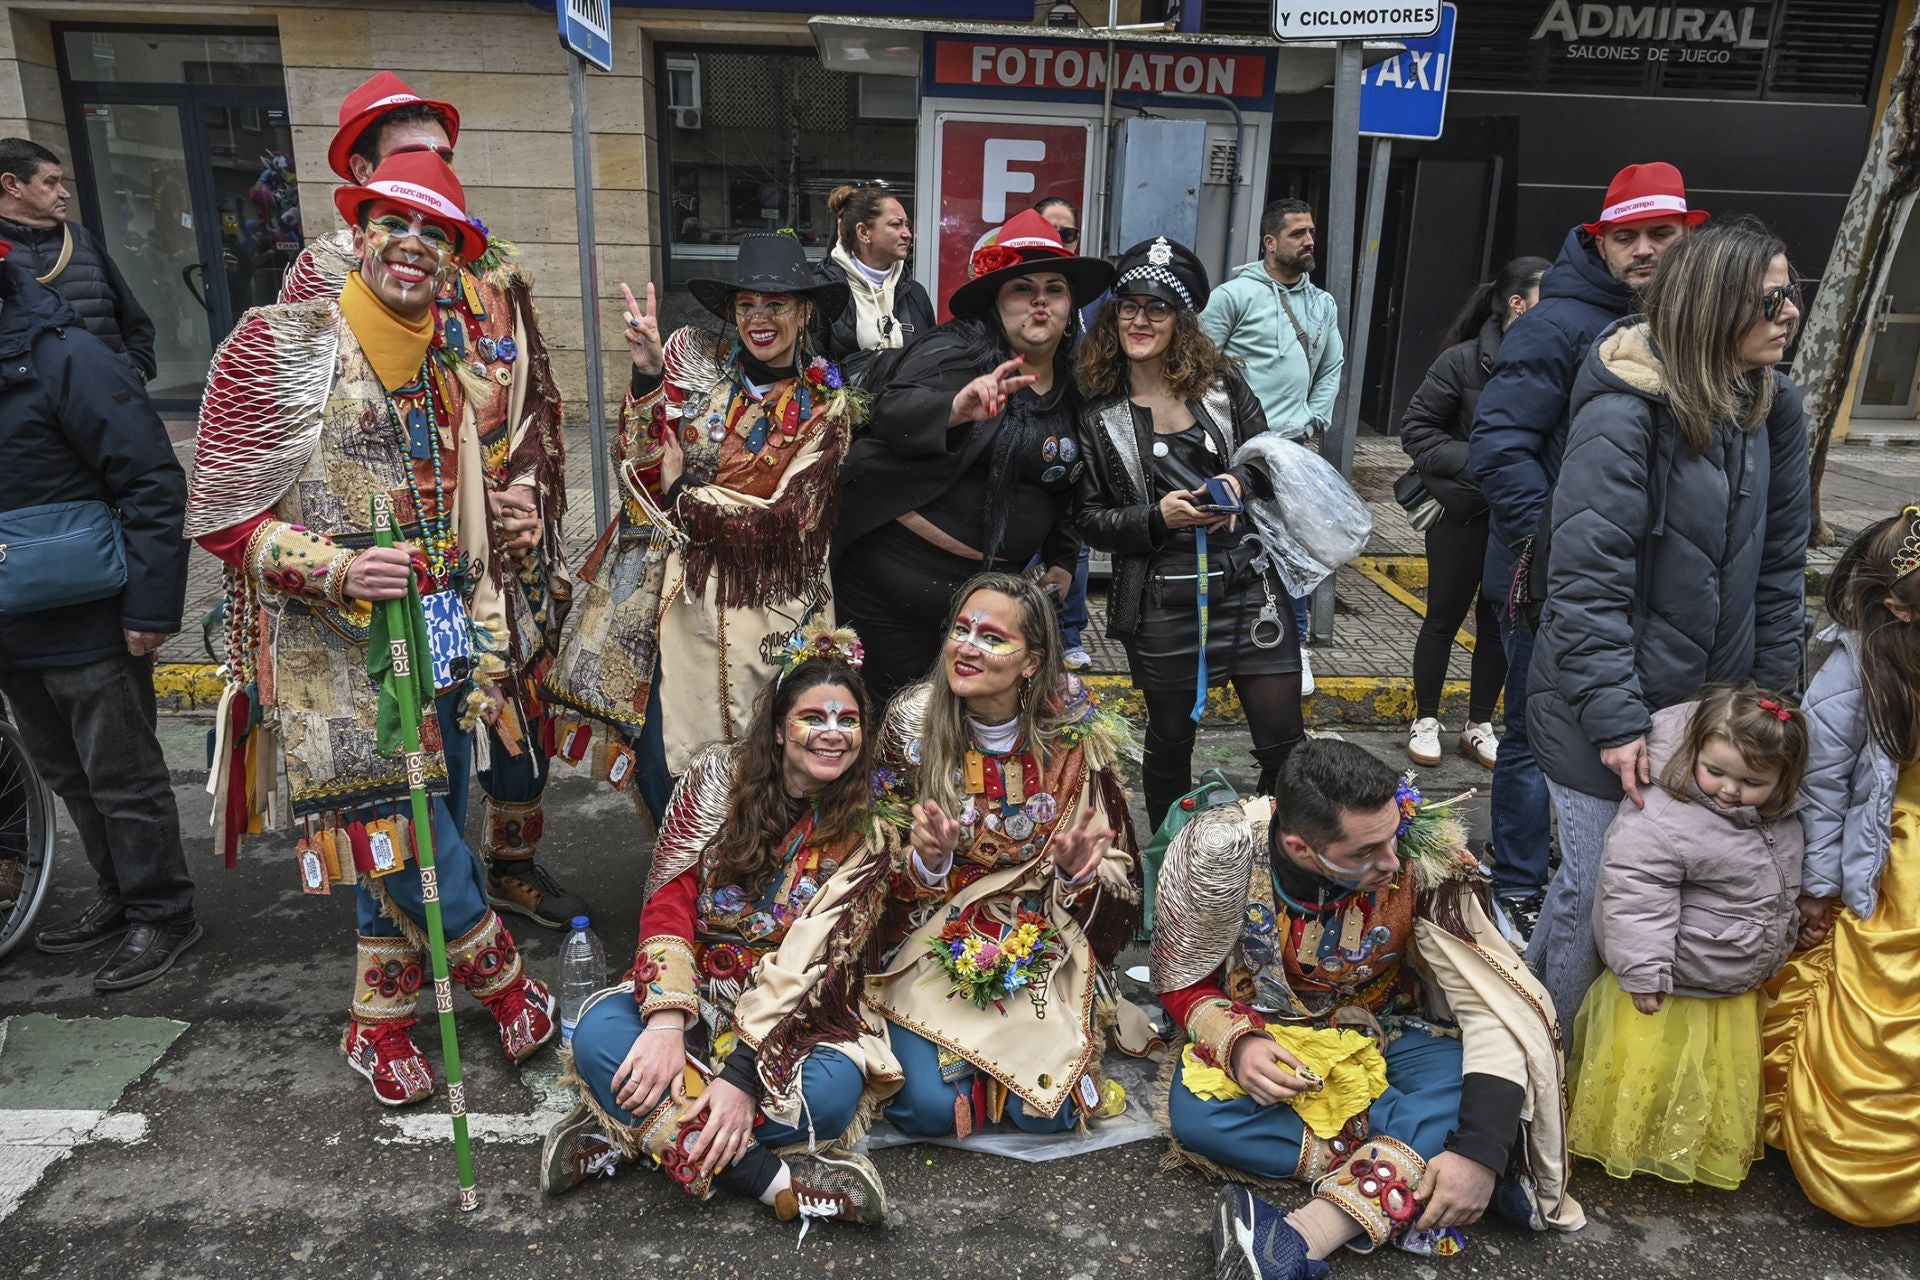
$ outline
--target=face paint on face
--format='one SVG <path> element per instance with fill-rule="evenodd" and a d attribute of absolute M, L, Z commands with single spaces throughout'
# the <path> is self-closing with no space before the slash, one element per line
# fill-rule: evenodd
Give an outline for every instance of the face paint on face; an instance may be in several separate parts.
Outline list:
<path fill-rule="evenodd" d="M 803 747 L 813 747 L 820 736 L 827 734 L 858 734 L 862 722 L 857 710 L 850 710 L 837 700 L 830 700 L 820 710 L 805 710 L 789 718 L 792 728 L 801 738 Z"/>
<path fill-rule="evenodd" d="M 362 279 L 382 302 L 397 313 L 411 319 L 429 309 L 457 259 L 457 246 L 451 234 L 435 221 L 387 201 L 370 208 L 365 225 L 358 229 Z"/>
<path fill-rule="evenodd" d="M 781 751 L 783 781 L 790 796 L 808 795 L 840 778 L 854 762 L 862 743 L 862 719 L 855 696 L 846 687 L 828 684 L 804 691 L 785 715 L 784 723 L 776 732 Z"/>
<path fill-rule="evenodd" d="M 1024 646 L 1022 642 L 1001 632 L 984 613 L 976 612 L 967 617 L 956 619 L 949 633 L 949 641 L 959 647 L 971 647 L 991 656 L 1004 657 L 1016 652 Z"/>

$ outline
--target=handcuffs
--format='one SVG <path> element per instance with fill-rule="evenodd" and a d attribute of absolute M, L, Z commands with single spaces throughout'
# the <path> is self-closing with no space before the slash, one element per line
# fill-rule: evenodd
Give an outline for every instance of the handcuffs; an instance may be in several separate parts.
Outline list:
<path fill-rule="evenodd" d="M 1256 535 L 1249 533 L 1244 541 L 1253 541 L 1259 549 L 1251 560 L 1259 574 L 1259 580 L 1265 596 L 1264 602 L 1250 629 L 1249 638 L 1254 646 L 1260 649 L 1269 650 L 1279 647 L 1285 640 L 1287 629 L 1280 616 L 1277 598 L 1268 572 L 1258 566 L 1268 553 Z"/>

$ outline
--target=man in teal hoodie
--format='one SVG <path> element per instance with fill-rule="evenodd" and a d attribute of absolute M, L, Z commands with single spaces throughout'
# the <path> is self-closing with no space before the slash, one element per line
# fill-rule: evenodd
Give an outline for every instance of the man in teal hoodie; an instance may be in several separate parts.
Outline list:
<path fill-rule="evenodd" d="M 1311 207 L 1298 199 L 1281 199 L 1266 205 L 1261 218 L 1261 260 L 1243 265 L 1213 292 L 1199 323 L 1223 353 L 1242 362 L 1245 379 L 1265 410 L 1270 430 L 1309 445 L 1328 431 L 1345 359 L 1334 299 L 1308 278 L 1315 265 L 1315 222 Z M 1303 646 L 1308 636 L 1305 598 L 1293 601 Z M 1311 675 L 1303 648 L 1302 692 L 1311 692 Z"/>

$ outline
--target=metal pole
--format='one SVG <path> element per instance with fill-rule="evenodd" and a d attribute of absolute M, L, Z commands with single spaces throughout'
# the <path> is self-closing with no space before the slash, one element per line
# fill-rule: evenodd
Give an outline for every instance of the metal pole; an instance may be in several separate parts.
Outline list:
<path fill-rule="evenodd" d="M 578 55 L 569 55 L 569 84 L 584 343 L 595 521 L 594 529 L 602 529 L 610 522 L 610 464 L 606 437 L 596 242 L 592 191 L 593 173 L 586 95 L 586 60 Z"/>
<path fill-rule="evenodd" d="M 1354 375 L 1348 381 L 1354 392 L 1340 399 L 1340 436 L 1345 446 L 1344 456 L 1336 461 L 1344 475 L 1349 474 L 1357 436 L 1360 396 L 1359 380 L 1364 377 L 1369 345 L 1371 311 L 1379 253 L 1385 196 L 1392 143 L 1391 138 L 1377 137 L 1372 142 L 1370 171 L 1364 228 L 1360 244 L 1358 282 L 1352 305 L 1353 323 L 1346 351 L 1347 367 Z"/>
<path fill-rule="evenodd" d="M 1104 88 L 1099 160 L 1101 177 L 1098 205 L 1100 221 L 1101 256 L 1110 256 L 1114 251 L 1111 213 L 1112 137 L 1114 85 L 1117 78 L 1117 46 L 1110 36 L 1117 25 L 1118 0 L 1109 0 L 1106 30 L 1110 34 L 1106 43 L 1107 61 Z"/>
<path fill-rule="evenodd" d="M 1344 39 L 1338 43 L 1331 129 L 1331 179 L 1325 227 L 1328 233 L 1327 269 L 1323 284 L 1335 301 L 1344 344 L 1351 349 L 1353 330 L 1351 314 L 1357 241 L 1355 215 L 1359 142 L 1360 83 L 1362 66 L 1362 42 Z M 1347 408 L 1358 374 L 1350 357 L 1346 362 L 1332 422 L 1321 452 L 1346 476 L 1350 475 L 1353 452 L 1352 432 L 1347 419 Z M 1333 635 L 1334 587 L 1331 577 L 1312 594 L 1311 635 L 1315 641 L 1326 641 Z"/>

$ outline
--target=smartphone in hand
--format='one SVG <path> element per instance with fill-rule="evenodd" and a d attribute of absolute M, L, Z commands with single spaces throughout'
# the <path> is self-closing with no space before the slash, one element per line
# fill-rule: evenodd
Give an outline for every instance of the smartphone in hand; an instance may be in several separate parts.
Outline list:
<path fill-rule="evenodd" d="M 1242 513 L 1243 506 L 1231 487 L 1219 477 L 1209 477 L 1205 482 L 1206 501 L 1193 504 L 1196 510 L 1204 514 L 1234 516 Z"/>

